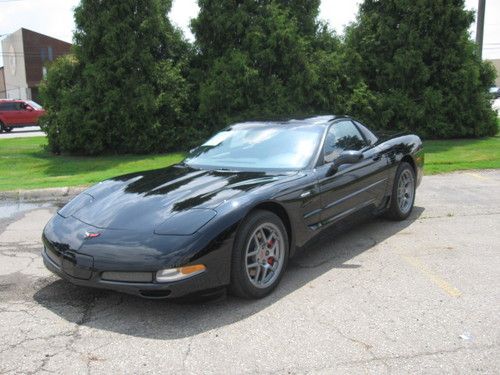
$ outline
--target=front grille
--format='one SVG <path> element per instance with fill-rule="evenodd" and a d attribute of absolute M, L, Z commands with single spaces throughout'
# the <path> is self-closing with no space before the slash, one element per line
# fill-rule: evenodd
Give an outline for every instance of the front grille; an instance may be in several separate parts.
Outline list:
<path fill-rule="evenodd" d="M 153 272 L 124 272 L 106 271 L 101 273 L 101 279 L 107 281 L 126 282 L 130 282 L 147 283 L 153 281 Z"/>

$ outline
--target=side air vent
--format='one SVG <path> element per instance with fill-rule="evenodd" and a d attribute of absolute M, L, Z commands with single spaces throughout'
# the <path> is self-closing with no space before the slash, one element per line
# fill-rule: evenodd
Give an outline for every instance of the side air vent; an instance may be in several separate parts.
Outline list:
<path fill-rule="evenodd" d="M 155 298 L 159 299 L 161 298 L 165 298 L 169 296 L 171 292 L 170 290 L 141 290 L 140 293 L 143 297 L 151 298 Z"/>

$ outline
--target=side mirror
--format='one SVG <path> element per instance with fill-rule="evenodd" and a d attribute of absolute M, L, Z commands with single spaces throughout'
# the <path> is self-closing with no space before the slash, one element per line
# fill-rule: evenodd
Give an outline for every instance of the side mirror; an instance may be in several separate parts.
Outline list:
<path fill-rule="evenodd" d="M 353 164 L 359 162 L 363 157 L 363 155 L 361 151 L 348 150 L 345 150 L 334 160 L 329 169 L 327 173 L 327 176 L 331 176 L 337 172 L 339 166 L 346 164 Z"/>
<path fill-rule="evenodd" d="M 345 164 L 352 164 L 356 163 L 362 159 L 363 155 L 361 151 L 347 150 L 342 152 L 339 156 L 334 162 L 337 166 L 339 166 Z"/>

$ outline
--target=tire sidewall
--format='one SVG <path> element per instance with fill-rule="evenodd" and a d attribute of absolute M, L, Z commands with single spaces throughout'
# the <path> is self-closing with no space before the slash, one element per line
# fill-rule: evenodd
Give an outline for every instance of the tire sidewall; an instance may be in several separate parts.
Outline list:
<path fill-rule="evenodd" d="M 285 226 L 280 218 L 270 211 L 258 210 L 248 216 L 248 218 L 241 224 L 233 245 L 231 279 L 231 289 L 234 294 L 246 298 L 261 298 L 271 293 L 279 283 L 286 269 L 289 255 L 289 241 Z M 246 248 L 251 236 L 256 228 L 265 223 L 271 223 L 277 226 L 281 233 L 284 240 L 284 258 L 282 267 L 280 273 L 274 282 L 269 286 L 265 288 L 256 288 L 247 277 L 246 262 Z"/>
<path fill-rule="evenodd" d="M 399 166 L 396 173 L 395 178 L 393 185 L 392 198 L 392 204 L 391 211 L 395 214 L 398 219 L 403 220 L 410 216 L 411 212 L 412 213 L 416 195 L 416 186 L 415 173 L 411 165 L 406 162 L 402 162 Z M 413 192 L 411 206 L 407 213 L 404 213 L 400 210 L 397 199 L 397 193 L 399 181 L 401 175 L 404 170 L 409 170 L 412 176 L 413 182 Z"/>

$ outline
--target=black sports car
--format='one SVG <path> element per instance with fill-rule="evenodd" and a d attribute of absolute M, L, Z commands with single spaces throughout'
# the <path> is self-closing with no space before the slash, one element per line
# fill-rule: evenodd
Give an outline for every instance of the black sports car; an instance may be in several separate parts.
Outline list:
<path fill-rule="evenodd" d="M 75 284 L 115 290 L 151 298 L 177 297 L 195 292 L 226 286 L 236 295 L 248 298 L 260 298 L 270 293 L 280 281 L 290 257 L 313 237 L 339 220 L 364 208 L 401 220 L 407 218 L 413 207 L 415 191 L 421 180 L 424 157 L 421 141 L 417 135 L 403 134 L 392 135 L 373 133 L 358 121 L 346 116 L 321 116 L 311 118 L 278 122 L 246 122 L 229 126 L 189 153 L 182 163 L 166 168 L 117 177 L 99 183 L 74 198 L 51 219 L 43 231 L 43 259 L 47 268 Z"/>

